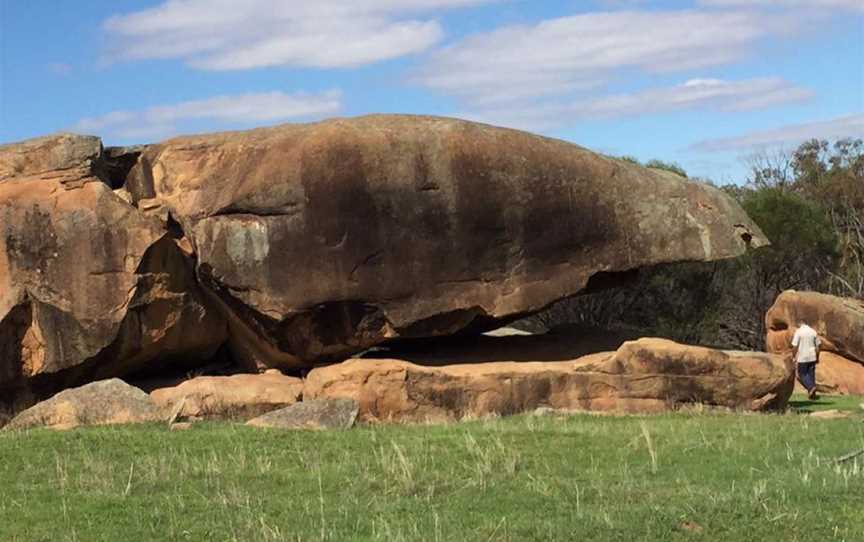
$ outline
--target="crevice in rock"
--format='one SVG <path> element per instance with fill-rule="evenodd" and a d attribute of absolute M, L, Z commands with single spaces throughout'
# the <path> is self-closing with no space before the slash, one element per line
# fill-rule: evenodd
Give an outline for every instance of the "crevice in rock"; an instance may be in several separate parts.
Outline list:
<path fill-rule="evenodd" d="M 13 413 L 28 406 L 34 402 L 28 386 L 24 379 L 24 362 L 23 355 L 25 347 L 25 337 L 32 324 L 32 306 L 29 301 L 25 300 L 13 307 L 0 322 L 0 426 L 2 426 L 4 413 Z"/>
<path fill-rule="evenodd" d="M 252 206 L 252 208 L 236 206 L 229 206 L 209 214 L 208 218 L 231 216 L 236 217 L 242 217 L 247 216 L 255 218 L 266 217 L 271 217 L 294 216 L 300 213 L 300 202 L 288 202 L 280 206 L 268 207 L 262 207 Z"/>
<path fill-rule="evenodd" d="M 169 210 L 167 217 L 167 222 L 166 227 L 169 235 L 172 239 L 177 240 L 183 239 L 185 237 L 185 233 L 181 224 L 174 218 L 173 214 Z M 193 253 L 192 257 L 194 260 L 195 256 Z M 195 278 L 196 282 L 197 284 L 197 278 Z M 193 264 L 194 267 L 194 261 Z"/>
<path fill-rule="evenodd" d="M 640 268 L 635 268 L 630 270 L 610 272 L 604 271 L 595 273 L 590 276 L 585 287 L 576 295 L 583 295 L 616 288 L 631 286 L 638 281 L 640 274 Z"/>
<path fill-rule="evenodd" d="M 788 322 L 776 320 L 771 322 L 769 329 L 772 331 L 786 331 L 789 327 Z"/>
<path fill-rule="evenodd" d="M 111 188 L 116 190 L 125 186 L 129 174 L 131 170 L 136 164 L 145 147 L 143 146 L 132 146 L 128 147 L 105 147 L 98 159 L 94 161 L 93 168 L 93 174 L 101 180 Z"/>

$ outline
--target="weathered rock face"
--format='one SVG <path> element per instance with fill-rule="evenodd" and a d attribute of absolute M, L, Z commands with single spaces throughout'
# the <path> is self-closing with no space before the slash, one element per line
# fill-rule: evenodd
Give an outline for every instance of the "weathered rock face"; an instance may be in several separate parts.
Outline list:
<path fill-rule="evenodd" d="M 822 352 L 817 370 L 817 389 L 825 393 L 864 394 L 864 302 L 849 298 L 842 298 L 814 292 L 800 292 L 792 290 L 782 293 L 766 314 L 766 347 L 769 352 L 784 353 L 791 351 L 791 341 L 799 322 L 805 322 L 816 330 L 822 340 Z"/>
<path fill-rule="evenodd" d="M 151 363 L 206 358 L 225 340 L 225 322 L 205 306 L 190 263 L 159 218 L 147 215 L 119 198 L 104 182 L 86 173 L 96 167 L 100 145 L 90 137 L 60 136 L 54 141 L 39 140 L 37 148 L 46 149 L 47 158 L 20 161 L 34 153 L 31 143 L 0 148 L 0 226 L 0 400 L 29 403 L 29 391 L 43 396 L 65 387 L 145 368 Z"/>
<path fill-rule="evenodd" d="M 146 393 L 117 379 L 111 379 L 91 383 L 78 388 L 68 389 L 18 414 L 4 429 L 15 430 L 42 427 L 61 430 L 82 426 L 140 423 L 160 421 L 164 415 Z"/>
<path fill-rule="evenodd" d="M 0 145 L 0 182 L 11 178 L 30 177 L 38 177 L 57 181 L 74 182 L 95 176 L 96 165 L 102 152 L 101 140 L 94 136 L 81 136 L 69 134 L 59 134 L 57 135 L 37 138 L 14 144 Z"/>
<path fill-rule="evenodd" d="M 248 421 L 247 425 L 258 427 L 285 429 L 348 429 L 352 427 L 357 419 L 359 407 L 358 403 L 352 399 L 336 398 L 334 399 L 322 399 L 302 402 L 279 410 L 273 411 Z"/>
<path fill-rule="evenodd" d="M 233 362 L 248 369 L 296 369 L 345 357 L 395 339 L 482 332 L 644 265 L 683 260 L 711 260 L 736 256 L 766 240 L 738 206 L 718 190 L 670 174 L 599 156 L 575 145 L 519 132 L 450 119 L 402 116 L 377 116 L 176 139 L 148 147 L 103 149 L 97 138 L 64 134 L 0 147 L 0 405 L 18 409 L 67 386 L 166 367 L 183 368 L 202 365 L 224 345 Z"/>
<path fill-rule="evenodd" d="M 729 258 L 767 242 L 759 230 L 733 201 L 716 189 L 666 173 L 603 157 L 571 144 L 515 131 L 450 119 L 404 116 L 375 116 L 175 139 L 145 149 L 126 186 L 137 205 L 165 205 L 196 250 L 199 278 L 213 291 L 229 313 L 233 353 L 251 367 L 294 367 L 315 360 L 339 359 L 391 338 L 445 335 L 526 314 L 583 290 L 592 276 L 664 262 Z"/>
<path fill-rule="evenodd" d="M 616 352 L 590 355 L 573 361 L 543 362 L 494 362 L 479 364 L 426 367 L 399 360 L 358 359 L 310 371 L 304 391 L 304 400 L 331 397 L 351 398 L 359 401 L 361 421 L 446 421 L 491 414 L 514 414 L 539 408 L 633 411 L 644 412 L 669 410 L 687 404 L 701 404 L 747 410 L 783 409 L 793 388 L 793 369 L 788 358 L 761 353 L 729 352 L 682 345 L 659 339 L 642 339 L 623 344 Z"/>
<path fill-rule="evenodd" d="M 289 406 L 299 401 L 302 397 L 303 381 L 298 378 L 271 373 L 269 374 L 241 374 L 229 376 L 207 376 L 190 379 L 176 386 L 155 389 L 150 394 L 154 401 L 165 410 L 176 414 L 178 418 L 205 419 L 247 419 L 261 415 L 267 412 Z"/>

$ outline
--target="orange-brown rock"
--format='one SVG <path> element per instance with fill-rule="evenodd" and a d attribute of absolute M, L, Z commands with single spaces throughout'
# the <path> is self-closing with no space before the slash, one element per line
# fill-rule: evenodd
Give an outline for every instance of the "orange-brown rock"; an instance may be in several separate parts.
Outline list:
<path fill-rule="evenodd" d="M 817 331 L 822 341 L 822 350 L 816 372 L 817 390 L 823 393 L 864 394 L 864 301 L 838 297 L 820 293 L 789 290 L 781 294 L 766 314 L 766 347 L 769 352 L 786 353 L 791 351 L 791 341 L 799 322 L 805 322 Z"/>
<path fill-rule="evenodd" d="M 154 363 L 188 363 L 208 358 L 225 338 L 225 322 L 207 307 L 195 282 L 193 267 L 161 219 L 146 215 L 116 195 L 101 179 L 87 175 L 101 146 L 90 138 L 60 135 L 52 144 L 41 140 L 37 146 L 50 155 L 40 161 L 33 154 L 30 143 L 0 148 L 0 259 L 0 402 L 19 407 L 63 388 L 150 367 Z M 65 168 L 55 172 L 44 167 Z"/>
<path fill-rule="evenodd" d="M 84 426 L 126 424 L 162 421 L 164 414 L 146 393 L 117 379 L 111 379 L 92 383 L 76 388 L 68 389 L 23 411 L 10 421 L 4 430 L 16 430 L 40 427 L 61 430 Z"/>
<path fill-rule="evenodd" d="M 636 412 L 657 412 L 693 404 L 749 410 L 779 409 L 784 407 L 792 390 L 793 370 L 787 357 L 749 352 L 728 352 L 684 345 L 661 339 L 641 339 L 624 343 L 616 352 L 595 354 L 571 361 L 517 362 L 498 362 L 430 367 L 417 365 L 401 360 L 373 359 L 353 359 L 340 364 L 314 369 L 308 374 L 303 400 L 338 397 L 356 399 L 360 405 L 360 419 L 367 421 L 445 421 L 492 414 L 508 415 L 546 407 L 558 409 L 610 410 Z"/>
<path fill-rule="evenodd" d="M 452 119 L 394 115 L 373 116 L 174 139 L 145 148 L 125 187 L 139 205 L 163 205 L 189 238 L 198 256 L 198 277 L 217 295 L 230 315 L 233 354 L 252 367 L 294 367 L 315 361 L 339 359 L 392 338 L 448 335 L 463 330 L 491 329 L 496 323 L 535 311 L 587 288 L 591 279 L 662 262 L 715 260 L 741 255 L 747 247 L 766 244 L 764 236 L 734 201 L 717 189 L 672 174 L 597 155 L 576 145 L 512 130 Z"/>
<path fill-rule="evenodd" d="M 98 138 L 63 134 L 0 147 L 0 402 L 18 408 L 67 386 L 171 366 L 183 369 L 204 363 L 224 344 L 233 361 L 249 369 L 309 367 L 320 361 L 337 360 L 394 339 L 477 333 L 541 309 L 559 299 L 615 281 L 641 266 L 682 260 L 701 261 L 732 257 L 767 241 L 734 201 L 714 188 L 664 172 L 597 155 L 570 143 L 454 119 L 384 115 L 175 139 L 142 148 L 103 148 Z"/>
<path fill-rule="evenodd" d="M 202 376 L 185 381 L 176 386 L 155 389 L 150 394 L 156 404 L 180 418 L 203 419 L 210 418 L 221 419 L 252 418 L 270 411 L 286 407 L 298 402 L 302 398 L 303 381 L 298 378 L 272 373 L 267 374 L 240 374 L 229 376 Z"/>

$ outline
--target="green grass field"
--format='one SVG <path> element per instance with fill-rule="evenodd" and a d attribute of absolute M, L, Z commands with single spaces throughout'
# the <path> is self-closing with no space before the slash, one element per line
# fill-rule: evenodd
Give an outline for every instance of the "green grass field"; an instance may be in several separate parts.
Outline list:
<path fill-rule="evenodd" d="M 864 447 L 864 411 L 858 405 L 863 398 L 824 398 L 814 405 L 796 396 L 794 409 L 842 408 L 855 412 L 847 419 L 817 420 L 801 414 L 766 415 L 678 413 L 658 416 L 521 416 L 441 426 L 367 426 L 344 432 L 284 432 L 224 424 L 200 424 L 187 431 L 169 431 L 163 426 L 96 428 L 64 432 L 0 433 L 0 541 L 304 540 L 628 540 L 770 540 L 787 541 L 864 540 L 864 455 L 838 464 L 834 459 Z"/>

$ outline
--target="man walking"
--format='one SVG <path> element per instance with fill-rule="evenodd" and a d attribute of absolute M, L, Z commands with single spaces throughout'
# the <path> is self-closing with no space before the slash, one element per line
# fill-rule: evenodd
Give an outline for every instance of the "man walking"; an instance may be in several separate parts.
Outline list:
<path fill-rule="evenodd" d="M 808 394 L 808 398 L 812 400 L 816 398 L 816 367 L 819 357 L 819 349 L 821 342 L 815 330 L 805 323 L 802 322 L 792 338 L 793 355 L 797 363 L 798 378 L 801 383 L 807 390 Z"/>

